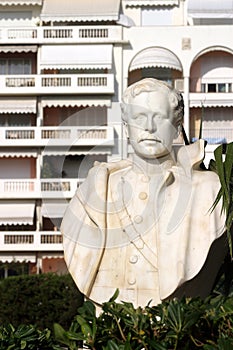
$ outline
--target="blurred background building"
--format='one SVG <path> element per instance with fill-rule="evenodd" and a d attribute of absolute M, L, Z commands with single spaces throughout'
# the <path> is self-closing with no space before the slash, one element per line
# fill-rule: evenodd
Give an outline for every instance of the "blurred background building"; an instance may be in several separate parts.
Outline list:
<path fill-rule="evenodd" d="M 29 273 L 52 272 L 63 273 L 67 271 L 63 259 L 62 238 L 59 231 L 60 223 L 68 202 L 94 162 L 119 160 L 128 154 L 121 122 L 120 104 L 122 93 L 127 86 L 145 77 L 154 77 L 169 82 L 183 93 L 185 104 L 184 128 L 191 143 L 199 137 L 200 124 L 202 119 L 202 136 L 208 141 L 206 163 L 211 159 L 214 149 L 221 143 L 232 142 L 233 135 L 233 2 L 228 0 L 60 0 L 0 0 L 0 278 L 19 272 Z M 175 143 L 183 143 L 182 136 Z"/>

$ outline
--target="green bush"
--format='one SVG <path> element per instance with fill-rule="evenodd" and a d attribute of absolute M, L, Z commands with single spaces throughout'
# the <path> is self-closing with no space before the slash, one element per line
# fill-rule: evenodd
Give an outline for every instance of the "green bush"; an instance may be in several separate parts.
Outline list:
<path fill-rule="evenodd" d="M 56 346 L 50 330 L 46 329 L 42 331 L 37 329 L 33 326 L 22 325 L 15 328 L 10 323 L 6 326 L 0 326 L 0 350 L 19 350 L 23 349 L 28 350 L 59 350 L 63 348 Z"/>
<path fill-rule="evenodd" d="M 55 274 L 43 274 L 39 275 L 34 275 L 10 277 L 0 282 L 0 325 L 11 323 L 15 328 L 21 324 L 27 325 L 32 324 L 41 329 L 48 328 L 52 329 L 54 322 L 57 322 L 64 327 L 69 327 L 71 321 L 76 313 L 78 308 L 83 304 L 83 296 L 78 290 L 70 275 L 65 275 L 59 276 Z"/>
<path fill-rule="evenodd" d="M 87 300 L 79 310 L 79 314 L 76 315 L 68 331 L 58 324 L 54 325 L 55 338 L 60 344 L 64 344 L 71 350 L 78 349 L 78 342 L 84 339 L 86 348 L 96 350 L 182 350 L 202 349 L 207 350 L 233 350 L 233 298 L 220 296 L 205 299 L 204 301 L 198 298 L 190 298 L 179 300 L 172 300 L 153 307 L 139 308 L 135 310 L 131 303 L 117 303 L 114 301 L 115 295 L 111 300 L 103 305 L 103 311 L 97 318 L 94 304 Z"/>
<path fill-rule="evenodd" d="M 103 304 L 102 312 L 97 316 L 95 305 L 90 301 L 86 301 L 78 309 L 78 313 L 74 316 L 70 315 L 70 321 L 62 325 L 57 316 L 53 316 L 54 326 L 54 332 L 47 328 L 41 329 L 36 326 L 24 321 L 24 325 L 13 326 L 11 323 L 0 326 L 0 350 L 76 350 L 81 348 L 83 340 L 85 349 L 102 350 L 191 350 L 197 349 L 210 350 L 233 350 L 233 296 L 225 297 L 221 295 L 209 297 L 204 300 L 197 298 L 185 298 L 181 300 L 176 299 L 164 302 L 156 306 L 135 309 L 131 303 L 115 303 L 118 291 L 114 295 L 108 302 Z M 71 281 L 67 275 L 63 280 L 63 284 L 52 281 L 59 276 L 46 275 L 34 280 L 34 286 L 37 287 L 35 294 L 38 294 L 39 285 L 48 285 L 43 291 L 49 288 L 52 294 L 46 296 L 50 298 L 55 293 L 53 287 L 63 285 L 63 289 L 67 290 L 64 285 L 69 288 L 69 282 L 65 283 L 64 280 Z M 41 317 L 47 319 L 50 311 L 45 309 L 37 311 Z M 18 314 L 19 303 L 11 308 Z M 64 309 L 54 310 L 63 313 L 67 306 L 65 301 Z M 54 309 L 61 304 L 54 301 Z M 69 300 L 72 295 L 68 291 Z M 63 295 L 62 290 L 56 292 L 59 293 Z M 2 311 L 5 307 L 1 305 Z M 26 285 L 24 280 L 22 285 Z M 36 311 L 34 302 L 34 310 Z"/>

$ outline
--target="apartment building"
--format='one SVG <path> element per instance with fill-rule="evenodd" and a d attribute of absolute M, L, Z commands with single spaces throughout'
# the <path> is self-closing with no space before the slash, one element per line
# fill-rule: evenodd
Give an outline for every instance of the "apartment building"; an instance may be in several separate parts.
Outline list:
<path fill-rule="evenodd" d="M 23 263 L 29 273 L 52 272 L 65 273 L 66 268 L 63 258 L 62 239 L 59 229 L 62 217 L 69 201 L 95 161 L 114 161 L 127 156 L 127 146 L 121 122 L 120 102 L 122 93 L 128 85 L 145 77 L 153 77 L 167 81 L 183 92 L 185 107 L 184 128 L 191 142 L 198 138 L 202 119 L 202 135 L 208 142 L 206 164 L 212 156 L 214 149 L 221 143 L 232 142 L 233 136 L 233 5 L 231 0 L 205 0 L 65 0 L 0 0 L 0 232 L 0 278 L 9 275 L 16 263 Z M 181 136 L 176 142 L 183 142 Z"/>

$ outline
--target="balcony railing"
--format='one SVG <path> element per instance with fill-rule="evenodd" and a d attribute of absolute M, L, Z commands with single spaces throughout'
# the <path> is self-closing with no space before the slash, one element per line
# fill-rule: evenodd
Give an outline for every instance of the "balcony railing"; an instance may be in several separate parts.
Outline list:
<path fill-rule="evenodd" d="M 1 251 L 33 251 L 33 252 L 40 251 L 63 251 L 62 241 L 62 237 L 59 231 L 53 232 L 55 231 L 33 231 L 23 232 L 13 231 L 9 232 L 3 231 L 0 234 L 0 243 Z"/>
<path fill-rule="evenodd" d="M 46 178 L 42 179 L 0 179 L 0 197 L 4 199 L 17 198 L 17 199 L 28 198 L 72 198 L 78 186 L 85 180 L 81 178 L 77 179 Z"/>
<path fill-rule="evenodd" d="M 224 77 L 219 77 L 207 78 L 209 77 L 203 78 L 200 77 L 196 78 L 190 78 L 190 91 L 193 93 L 232 93 L 233 91 L 233 81 L 232 77 L 226 77 L 228 76 Z"/>
<path fill-rule="evenodd" d="M 233 107 L 233 93 L 190 93 L 189 95 L 190 107 Z"/>
<path fill-rule="evenodd" d="M 233 141 L 233 129 L 231 128 L 209 128 L 203 127 L 202 132 L 202 138 L 206 140 L 211 146 L 211 144 L 213 145 L 225 143 Z M 199 129 L 192 129 L 191 132 L 192 137 L 192 141 L 196 140 L 196 136 L 194 136 L 199 134 Z"/>
<path fill-rule="evenodd" d="M 113 74 L 82 74 L 78 75 L 74 74 L 56 74 L 51 75 L 39 74 L 37 75 L 0 75 L 0 95 L 10 94 L 23 95 L 28 94 L 32 95 L 45 94 L 63 94 L 61 95 L 89 93 L 90 94 L 114 94 L 114 78 Z"/>
<path fill-rule="evenodd" d="M 0 145 L 3 146 L 49 146 L 57 147 L 65 146 L 69 147 L 70 146 L 114 146 L 114 131 L 112 126 L 101 126 L 85 127 L 79 126 L 81 127 L 0 127 Z"/>
<path fill-rule="evenodd" d="M 50 27 L 42 26 L 44 27 L 18 28 L 14 28 L 4 27 L 0 28 L 0 43 L 3 42 L 4 44 L 17 43 L 22 43 L 43 44 L 51 42 L 55 43 L 75 43 L 102 42 L 100 43 L 106 42 L 111 43 L 116 42 L 120 42 L 122 39 L 122 28 L 119 26 L 73 26 L 55 27 Z"/>

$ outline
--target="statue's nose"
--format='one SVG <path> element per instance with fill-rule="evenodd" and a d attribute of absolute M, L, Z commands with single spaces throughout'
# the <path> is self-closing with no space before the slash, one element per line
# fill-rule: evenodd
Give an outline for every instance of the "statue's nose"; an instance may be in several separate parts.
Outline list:
<path fill-rule="evenodd" d="M 147 121 L 146 130 L 150 132 L 151 133 L 156 131 L 157 129 L 156 123 L 152 117 L 148 116 L 147 119 Z"/>

